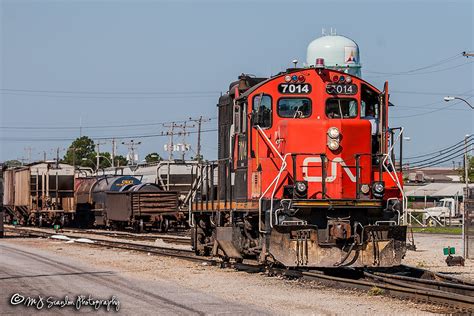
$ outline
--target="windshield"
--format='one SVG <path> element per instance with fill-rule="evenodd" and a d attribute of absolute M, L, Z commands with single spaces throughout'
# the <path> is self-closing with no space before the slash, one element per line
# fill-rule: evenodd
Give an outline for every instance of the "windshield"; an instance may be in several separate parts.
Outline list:
<path fill-rule="evenodd" d="M 326 100 L 326 114 L 328 118 L 342 118 L 344 119 L 349 118 L 353 118 L 357 117 L 358 113 L 358 105 L 356 99 L 349 99 L 331 98 Z"/>
<path fill-rule="evenodd" d="M 278 106 L 277 104 L 278 114 L 280 117 L 289 118 L 305 118 L 311 116 L 311 100 L 306 98 L 283 98 L 278 100 Z"/>

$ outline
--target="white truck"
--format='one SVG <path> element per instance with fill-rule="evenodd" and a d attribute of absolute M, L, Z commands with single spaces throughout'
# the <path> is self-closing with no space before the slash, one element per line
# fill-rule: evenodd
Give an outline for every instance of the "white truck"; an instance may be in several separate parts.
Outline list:
<path fill-rule="evenodd" d="M 451 217 L 451 219 L 457 217 L 459 213 L 459 211 L 457 207 L 458 203 L 456 202 L 454 198 L 443 198 L 436 202 L 434 207 L 424 209 L 423 218 L 423 223 L 430 225 L 436 225 L 436 223 L 445 222 Z"/>

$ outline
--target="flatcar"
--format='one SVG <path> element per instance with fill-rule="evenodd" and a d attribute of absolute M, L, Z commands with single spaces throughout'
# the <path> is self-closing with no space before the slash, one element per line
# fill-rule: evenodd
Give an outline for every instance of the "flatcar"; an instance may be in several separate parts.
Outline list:
<path fill-rule="evenodd" d="M 193 247 L 197 254 L 212 254 L 230 260 L 240 261 L 247 257 L 256 257 L 260 262 L 291 267 L 389 267 L 399 265 L 406 251 L 406 227 L 400 224 L 404 200 L 402 187 L 401 152 L 397 164 L 394 149 L 402 129 L 389 128 L 389 97 L 388 82 L 381 91 L 354 72 L 351 66 L 327 66 L 324 58 L 316 58 L 309 67 L 301 68 L 294 67 L 270 78 L 257 78 L 242 74 L 237 81 L 230 84 L 228 92 L 218 99 L 218 161 L 201 165 L 200 175 L 205 174 L 210 181 L 202 181 L 189 204 Z M 348 62 L 355 52 L 341 47 L 343 56 L 345 51 Z M 216 173 L 218 180 L 212 181 Z M 210 194 L 202 194 L 203 189 Z"/>

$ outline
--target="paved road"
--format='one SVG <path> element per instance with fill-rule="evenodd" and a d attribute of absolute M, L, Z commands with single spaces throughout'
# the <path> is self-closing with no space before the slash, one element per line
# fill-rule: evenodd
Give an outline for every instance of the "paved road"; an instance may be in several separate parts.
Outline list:
<path fill-rule="evenodd" d="M 69 301 L 76 303 L 76 295 L 85 295 L 84 305 L 90 294 L 93 299 L 104 299 L 109 300 L 111 312 L 107 312 L 105 306 L 96 311 L 90 306 L 83 306 L 79 311 L 83 313 L 94 314 L 115 314 L 116 301 L 120 302 L 119 314 L 134 315 L 189 315 L 222 314 L 238 315 L 263 314 L 256 308 L 250 307 L 243 304 L 239 305 L 199 292 L 178 286 L 169 282 L 144 282 L 122 276 L 115 272 L 77 264 L 72 260 L 59 255 L 55 256 L 40 250 L 11 243 L 6 238 L 0 241 L 0 315 L 30 315 L 37 314 L 38 310 L 33 306 L 25 307 L 26 302 L 32 303 L 32 298 L 37 299 L 36 306 L 42 306 L 37 302 L 40 295 L 43 299 L 44 305 L 41 310 L 40 314 L 54 314 L 62 315 L 71 314 L 76 312 L 73 306 L 47 308 L 47 298 L 52 296 L 54 300 L 64 301 L 65 296 L 69 296 Z M 15 293 L 19 293 L 12 299 L 22 303 L 15 305 L 11 304 L 12 297 Z M 117 300 L 111 300 L 112 296 Z M 28 302 L 27 297 L 31 298 Z"/>

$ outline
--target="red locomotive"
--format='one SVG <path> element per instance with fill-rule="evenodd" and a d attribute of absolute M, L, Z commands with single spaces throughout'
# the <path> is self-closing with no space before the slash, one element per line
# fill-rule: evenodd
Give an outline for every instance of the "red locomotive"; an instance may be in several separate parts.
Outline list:
<path fill-rule="evenodd" d="M 210 253 L 238 261 L 249 256 L 257 257 L 262 262 L 274 262 L 289 267 L 313 267 L 362 266 L 383 267 L 399 265 L 406 250 L 406 226 L 400 225 L 403 207 L 401 161 L 395 162 L 394 148 L 395 130 L 388 127 L 389 99 L 388 83 L 381 92 L 369 83 L 356 76 L 324 65 L 324 59 L 318 59 L 313 67 L 293 68 L 270 78 L 254 78 L 243 74 L 229 88 L 229 92 L 220 97 L 218 107 L 219 114 L 218 161 L 201 167 L 199 187 L 190 205 L 190 224 L 193 228 L 193 248 L 200 254 Z"/>

